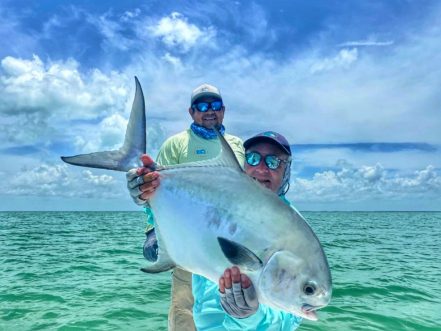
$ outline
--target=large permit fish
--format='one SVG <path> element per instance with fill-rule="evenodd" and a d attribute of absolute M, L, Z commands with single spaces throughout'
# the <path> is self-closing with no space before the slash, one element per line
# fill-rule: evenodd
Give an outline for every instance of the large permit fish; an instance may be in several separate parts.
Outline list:
<path fill-rule="evenodd" d="M 155 219 L 159 250 L 158 261 L 140 270 L 149 273 L 156 273 L 169 270 L 177 266 L 216 282 L 226 268 L 236 265 L 249 276 L 255 286 L 260 303 L 313 320 L 317 319 L 316 310 L 327 305 L 331 298 L 332 287 L 331 276 L 326 256 L 316 235 L 302 216 L 284 202 L 274 193 L 245 174 L 230 147 L 220 134 L 219 139 L 222 148 L 219 156 L 207 161 L 168 166 L 156 165 L 162 181 L 150 203 Z M 93 153 L 61 158 L 67 163 L 82 166 L 123 171 L 139 166 L 139 156 L 146 152 L 146 127 L 144 98 L 139 82 L 136 78 L 136 92 L 123 146 L 119 150 Z"/>

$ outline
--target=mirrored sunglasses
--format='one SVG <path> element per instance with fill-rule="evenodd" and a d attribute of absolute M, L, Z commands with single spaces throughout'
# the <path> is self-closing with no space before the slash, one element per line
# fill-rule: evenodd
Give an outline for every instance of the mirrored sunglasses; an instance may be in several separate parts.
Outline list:
<path fill-rule="evenodd" d="M 285 163 L 289 162 L 287 160 L 283 160 L 274 155 L 266 155 L 264 158 L 260 153 L 256 152 L 247 152 L 245 156 L 246 161 L 248 165 L 252 166 L 256 166 L 260 164 L 262 157 L 267 167 L 272 170 L 276 170 L 280 165 L 281 163 Z"/>
<path fill-rule="evenodd" d="M 207 102 L 199 102 L 195 103 L 191 106 L 193 110 L 197 110 L 201 112 L 206 112 L 210 109 L 212 109 L 214 111 L 219 111 L 221 110 L 223 105 L 222 101 L 217 100 L 219 101 Z"/>

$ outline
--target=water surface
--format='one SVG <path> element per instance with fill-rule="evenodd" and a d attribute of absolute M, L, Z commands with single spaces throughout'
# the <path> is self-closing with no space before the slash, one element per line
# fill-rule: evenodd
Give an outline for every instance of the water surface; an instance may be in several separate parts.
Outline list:
<path fill-rule="evenodd" d="M 145 221 L 143 212 L 0 212 L 0 330 L 166 330 L 171 274 L 147 275 L 138 270 L 144 263 L 141 250 Z M 309 212 L 304 214 L 322 242 L 328 257 L 333 277 L 334 289 L 331 304 L 321 311 L 319 322 L 305 321 L 298 330 L 441 330 L 441 212 Z"/>

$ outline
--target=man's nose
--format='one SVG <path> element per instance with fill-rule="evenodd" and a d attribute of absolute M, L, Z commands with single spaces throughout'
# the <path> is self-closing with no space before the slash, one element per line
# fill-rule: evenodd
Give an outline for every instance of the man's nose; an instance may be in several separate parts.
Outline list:
<path fill-rule="evenodd" d="M 260 173 L 265 173 L 269 172 L 269 170 L 264 161 L 265 160 L 261 160 L 259 164 L 255 167 L 255 170 Z"/>

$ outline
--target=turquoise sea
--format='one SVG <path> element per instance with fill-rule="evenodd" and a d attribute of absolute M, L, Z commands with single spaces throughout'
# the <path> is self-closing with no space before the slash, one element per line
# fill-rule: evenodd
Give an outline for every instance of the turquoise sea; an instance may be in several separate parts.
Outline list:
<path fill-rule="evenodd" d="M 146 275 L 138 270 L 144 263 L 141 250 L 143 240 L 144 216 L 142 212 L 0 212 L 0 330 L 166 330 L 170 283 L 170 274 Z M 321 311 L 319 322 L 305 321 L 298 330 L 441 330 L 441 212 L 305 212 L 304 214 L 322 242 L 328 257 L 334 282 L 333 298 L 330 305 Z"/>

